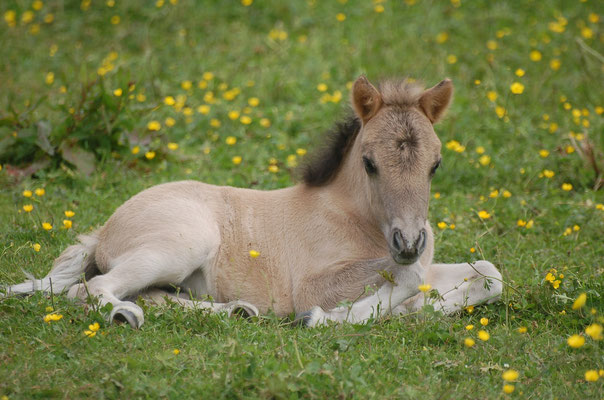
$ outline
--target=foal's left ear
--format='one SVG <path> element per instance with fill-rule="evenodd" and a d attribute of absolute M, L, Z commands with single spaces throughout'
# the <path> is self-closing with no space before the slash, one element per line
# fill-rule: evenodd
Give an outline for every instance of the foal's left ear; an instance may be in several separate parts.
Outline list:
<path fill-rule="evenodd" d="M 425 91 L 419 99 L 419 103 L 420 107 L 433 124 L 437 123 L 444 114 L 450 103 L 453 91 L 453 85 L 451 80 L 447 78 L 435 86 Z"/>

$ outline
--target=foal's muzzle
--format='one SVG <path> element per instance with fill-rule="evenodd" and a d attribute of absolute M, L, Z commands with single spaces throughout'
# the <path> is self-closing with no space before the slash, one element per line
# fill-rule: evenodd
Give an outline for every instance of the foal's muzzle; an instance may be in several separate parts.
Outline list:
<path fill-rule="evenodd" d="M 397 228 L 393 229 L 390 244 L 390 251 L 394 261 L 400 264 L 411 264 L 417 261 L 425 249 L 426 243 L 426 236 L 427 234 L 425 229 L 421 229 L 416 237 L 411 240 Z"/>

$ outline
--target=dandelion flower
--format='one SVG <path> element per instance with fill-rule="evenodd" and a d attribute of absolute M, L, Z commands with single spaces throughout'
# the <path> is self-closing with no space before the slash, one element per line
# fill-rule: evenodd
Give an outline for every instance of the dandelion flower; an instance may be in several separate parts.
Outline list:
<path fill-rule="evenodd" d="M 35 190 L 35 194 L 38 196 L 44 196 L 45 194 L 45 189 L 43 188 L 39 188 Z"/>
<path fill-rule="evenodd" d="M 249 253 L 250 257 L 255 258 L 256 258 L 261 254 L 258 251 L 254 250 L 250 250 Z"/>
<path fill-rule="evenodd" d="M 518 82 L 515 82 L 511 84 L 510 89 L 513 94 L 522 94 L 524 90 L 524 86 L 522 83 Z"/>
<path fill-rule="evenodd" d="M 317 90 L 320 92 L 325 92 L 328 88 L 328 86 L 324 83 L 319 83 L 317 86 Z"/>
<path fill-rule="evenodd" d="M 577 334 L 573 334 L 575 335 L 570 336 L 567 340 L 568 345 L 573 348 L 579 348 L 583 346 L 585 342 L 585 338 L 582 336 Z"/>
<path fill-rule="evenodd" d="M 175 119 L 171 117 L 167 117 L 164 122 L 167 127 L 171 127 L 175 125 L 176 123 Z"/>
<path fill-rule="evenodd" d="M 228 145 L 233 145 L 237 142 L 237 138 L 233 136 L 229 136 L 225 139 L 225 143 Z"/>
<path fill-rule="evenodd" d="M 513 393 L 515 389 L 514 385 L 508 384 L 504 384 L 503 389 L 502 389 L 505 394 L 509 394 Z"/>
<path fill-rule="evenodd" d="M 52 85 L 52 84 L 54 81 L 55 76 L 53 72 L 48 72 L 45 77 L 45 83 L 48 85 Z"/>
<path fill-rule="evenodd" d="M 518 328 L 517 327 L 517 332 L 520 333 L 526 333 L 527 331 L 527 327 L 523 326 L 522 326 Z"/>
<path fill-rule="evenodd" d="M 252 121 L 252 118 L 246 115 L 242 116 L 241 115 L 240 122 L 245 125 L 249 125 Z"/>
<path fill-rule="evenodd" d="M 429 284 L 422 284 L 418 286 L 418 289 L 422 292 L 427 292 L 431 289 L 431 285 Z"/>
<path fill-rule="evenodd" d="M 220 120 L 216 119 L 217 118 L 212 118 L 210 121 L 210 126 L 217 128 L 221 126 L 221 124 Z"/>
<path fill-rule="evenodd" d="M 48 231 L 52 229 L 53 228 L 51 224 L 47 222 L 43 222 L 42 225 L 43 229 L 47 230 Z"/>
<path fill-rule="evenodd" d="M 438 228 L 442 230 L 446 229 L 447 225 L 448 224 L 442 221 L 437 224 Z"/>
<path fill-rule="evenodd" d="M 161 123 L 158 121 L 157 121 L 153 120 L 155 121 L 150 121 L 147 125 L 147 129 L 151 131 L 159 131 L 161 128 Z"/>
<path fill-rule="evenodd" d="M 135 146 L 131 149 L 131 153 L 135 155 L 139 153 L 140 152 L 140 148 L 139 146 Z"/>
<path fill-rule="evenodd" d="M 192 82 L 190 80 L 186 80 L 182 82 L 181 81 L 181 85 L 182 89 L 189 91 L 192 87 Z"/>
<path fill-rule="evenodd" d="M 60 314 L 56 314 L 52 313 L 54 314 L 47 314 L 43 319 L 45 323 L 55 322 L 61 320 L 63 317 L 64 316 Z"/>
<path fill-rule="evenodd" d="M 484 210 L 482 210 L 478 212 L 478 216 L 482 219 L 489 219 L 491 216 L 491 214 Z"/>
<path fill-rule="evenodd" d="M 543 149 L 539 151 L 539 155 L 543 158 L 545 158 L 549 156 L 549 151 L 544 149 Z"/>
<path fill-rule="evenodd" d="M 118 97 L 122 96 L 123 92 L 124 91 L 120 88 L 118 88 L 114 90 L 113 91 L 114 96 Z"/>
<path fill-rule="evenodd" d="M 385 9 L 383 5 L 379 4 L 377 4 L 376 6 L 375 4 L 374 11 L 377 13 L 383 13 Z"/>
<path fill-rule="evenodd" d="M 472 314 L 474 310 L 474 306 L 473 305 L 469 305 L 471 306 L 468 306 L 465 308 L 468 313 L 471 314 Z"/>
<path fill-rule="evenodd" d="M 241 164 L 242 160 L 242 157 L 240 156 L 235 156 L 233 157 L 232 158 L 232 163 L 236 165 L 237 165 Z"/>
<path fill-rule="evenodd" d="M 487 326 L 489 322 L 489 319 L 484 317 L 480 319 L 480 322 L 482 326 Z"/>
<path fill-rule="evenodd" d="M 70 210 L 68 210 L 64 212 L 64 215 L 69 218 L 73 217 L 75 214 L 76 213 Z"/>
<path fill-rule="evenodd" d="M 540 61 L 542 58 L 542 53 L 537 50 L 532 50 L 529 55 L 531 61 L 536 62 Z"/>
<path fill-rule="evenodd" d="M 525 71 L 523 69 L 519 68 L 515 71 L 515 75 L 519 77 L 523 77 L 525 75 Z"/>
<path fill-rule="evenodd" d="M 568 183 L 563 183 L 561 187 L 564 191 L 571 191 L 573 188 L 572 184 Z"/>
<path fill-rule="evenodd" d="M 31 190 L 24 190 L 22 193 L 23 196 L 28 198 L 32 197 L 33 194 Z"/>
<path fill-rule="evenodd" d="M 600 324 L 596 323 L 594 323 L 590 325 L 585 329 L 585 333 L 589 336 L 594 340 L 598 341 L 603 339 L 603 335 L 602 334 L 603 328 Z"/>
<path fill-rule="evenodd" d="M 24 211 L 29 213 L 30 212 L 34 209 L 33 205 L 29 204 L 26 205 L 24 205 L 23 208 Z"/>
<path fill-rule="evenodd" d="M 179 145 L 176 143 L 171 142 L 167 144 L 167 147 L 171 150 L 173 151 L 178 149 Z"/>
<path fill-rule="evenodd" d="M 145 153 L 145 157 L 149 160 L 152 160 L 156 155 L 157 154 L 153 151 L 149 151 Z"/>
<path fill-rule="evenodd" d="M 174 349 L 173 352 L 174 355 L 176 355 L 180 354 L 180 350 L 178 349 Z M 251 0 L 250 3 L 251 5 Z"/>
<path fill-rule="evenodd" d="M 452 54 L 449 54 L 446 59 L 447 63 L 451 64 L 455 64 L 458 60 L 457 56 Z"/>
<path fill-rule="evenodd" d="M 561 64 L 561 61 L 558 59 L 552 59 L 550 62 L 550 68 L 555 71 L 556 71 L 560 68 Z"/>
<path fill-rule="evenodd" d="M 489 165 L 491 161 L 491 157 L 487 155 L 484 155 L 479 158 L 479 163 L 484 166 L 485 166 Z"/>
<path fill-rule="evenodd" d="M 465 346 L 470 348 L 474 346 L 475 344 L 475 340 L 471 338 L 465 338 L 464 340 L 464 344 Z"/>
<path fill-rule="evenodd" d="M 175 104 L 176 102 L 173 96 L 166 96 L 164 99 L 164 104 L 171 106 Z"/>
<path fill-rule="evenodd" d="M 484 341 L 488 341 L 490 337 L 490 335 L 487 331 L 483 330 L 479 330 L 481 331 L 478 331 L 478 336 L 480 340 Z"/>
<path fill-rule="evenodd" d="M 598 380 L 599 378 L 599 376 L 598 371 L 594 370 L 589 370 L 585 372 L 585 380 L 589 382 L 594 382 Z"/>
<path fill-rule="evenodd" d="M 519 376 L 519 373 L 516 371 L 512 369 L 506 370 L 508 371 L 503 372 L 502 377 L 505 381 L 509 382 L 513 382 L 517 380 Z"/>
<path fill-rule="evenodd" d="M 547 169 L 543 171 L 543 176 L 545 176 L 547 178 L 551 178 L 556 174 L 552 171 Z"/>
<path fill-rule="evenodd" d="M 474 327 L 474 325 L 470 324 L 468 325 L 466 325 L 465 329 L 469 331 L 470 329 L 471 331 Z"/>
<path fill-rule="evenodd" d="M 513 195 L 512 194 L 510 191 L 506 190 L 504 190 L 502 194 L 503 197 L 505 198 L 509 198 Z"/>
<path fill-rule="evenodd" d="M 35 243 L 34 245 L 33 243 L 33 248 L 35 252 L 39 252 L 41 249 L 41 245 L 39 243 Z"/>
<path fill-rule="evenodd" d="M 267 128 L 271 126 L 271 123 L 269 119 L 267 118 L 261 118 L 259 122 L 262 127 Z"/>
<path fill-rule="evenodd" d="M 586 301 L 587 298 L 586 293 L 581 293 L 576 299 L 573 304 L 572 307 L 573 310 L 576 310 L 581 308 L 585 305 Z"/>
<path fill-rule="evenodd" d="M 63 220 L 63 225 L 66 229 L 70 229 L 72 226 L 72 221 L 67 219 Z"/>

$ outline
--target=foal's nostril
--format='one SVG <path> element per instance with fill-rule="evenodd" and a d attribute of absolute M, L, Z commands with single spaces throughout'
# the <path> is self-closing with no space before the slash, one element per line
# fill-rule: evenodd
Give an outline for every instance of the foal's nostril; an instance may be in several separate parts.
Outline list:
<path fill-rule="evenodd" d="M 426 244 L 426 236 L 427 234 L 425 229 L 420 230 L 420 234 L 415 247 L 418 254 L 421 254 L 425 248 Z"/>
<path fill-rule="evenodd" d="M 393 236 L 392 244 L 394 249 L 395 250 L 399 252 L 404 249 L 405 245 L 405 242 L 399 229 L 394 229 Z"/>

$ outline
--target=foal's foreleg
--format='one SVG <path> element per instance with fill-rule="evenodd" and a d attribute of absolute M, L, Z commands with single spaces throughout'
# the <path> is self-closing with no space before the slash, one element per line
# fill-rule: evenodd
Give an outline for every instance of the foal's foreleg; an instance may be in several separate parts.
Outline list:
<path fill-rule="evenodd" d="M 175 303 L 187 309 L 200 310 L 206 310 L 210 312 L 226 312 L 228 316 L 235 314 L 247 317 L 258 316 L 259 312 L 255 306 L 247 302 L 239 300 L 226 303 L 220 303 L 209 301 L 193 300 L 172 294 L 162 290 L 153 288 L 142 293 L 141 297 L 152 304 L 159 306 L 167 304 L 170 302 Z"/>
<path fill-rule="evenodd" d="M 387 282 L 383 285 L 373 294 L 353 303 L 349 306 L 340 306 L 325 312 L 321 307 L 313 307 L 310 311 L 297 316 L 305 326 L 314 326 L 327 322 L 325 321 L 361 323 L 366 321 L 372 317 L 375 318 L 391 313 L 394 308 L 407 299 L 415 295 L 419 291 L 418 286 L 424 281 L 424 269 L 419 261 L 415 263 L 407 266 L 402 265 L 395 267 L 393 272 L 394 282 Z"/>
<path fill-rule="evenodd" d="M 440 297 L 433 299 L 426 299 L 424 293 L 420 293 L 402 303 L 393 311 L 397 314 L 407 314 L 418 310 L 425 304 L 432 304 L 436 310 L 439 310 L 446 314 L 450 314 L 471 305 L 476 305 L 484 303 L 491 303 L 499 300 L 502 292 L 502 275 L 493 264 L 487 261 L 482 260 L 472 263 L 446 264 L 434 264 L 428 267 L 426 273 L 426 283 L 430 284 L 432 288 L 437 290 Z"/>

